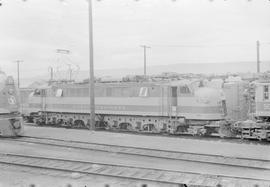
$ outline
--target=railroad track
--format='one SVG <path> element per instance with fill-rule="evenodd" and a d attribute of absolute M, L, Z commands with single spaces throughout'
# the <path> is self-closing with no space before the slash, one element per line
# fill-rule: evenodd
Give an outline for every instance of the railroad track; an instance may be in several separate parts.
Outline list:
<path fill-rule="evenodd" d="M 134 156 L 138 156 L 154 158 L 170 160 L 186 161 L 213 165 L 217 165 L 235 167 L 239 167 L 245 169 L 252 169 L 264 171 L 270 171 L 270 160 L 255 159 L 251 158 L 235 157 L 225 157 L 221 155 L 213 154 L 209 154 L 195 153 L 179 151 L 173 151 L 157 149 L 150 148 L 136 147 L 125 146 L 108 144 L 94 143 L 89 142 L 73 141 L 69 141 L 58 139 L 23 136 L 19 138 L 13 139 L 2 139 L 4 140 L 8 140 L 28 143 L 32 143 L 45 145 L 52 146 L 63 147 L 75 149 L 80 149 L 84 150 L 105 152 L 119 154 L 129 155 Z"/>
<path fill-rule="evenodd" d="M 207 186 L 216 186 L 219 184 L 224 187 L 229 186 L 236 184 L 240 182 L 244 184 L 244 186 L 251 186 L 258 185 L 261 187 L 269 185 L 270 181 L 260 180 L 262 181 L 256 181 L 249 179 L 244 180 L 240 181 L 236 179 L 231 180 L 228 184 L 228 177 L 224 176 L 217 176 L 203 175 L 195 173 L 191 173 L 182 172 L 171 170 L 165 170 L 142 167 L 134 167 L 122 165 L 117 165 L 92 162 L 49 157 L 44 157 L 28 155 L 14 154 L 4 153 L 6 154 L 0 153 L 0 164 L 17 166 L 20 167 L 29 167 L 39 169 L 52 170 L 62 172 L 69 172 L 90 175 L 95 175 L 107 177 L 111 177 L 125 179 L 150 182 L 155 182 L 174 185 L 184 184 L 188 185 Z"/>
<path fill-rule="evenodd" d="M 173 138 L 178 138 L 191 139 L 208 141 L 212 141 L 231 142 L 241 144 L 261 145 L 269 145 L 269 142 L 265 141 L 261 141 L 253 139 L 242 139 L 238 137 L 231 137 L 229 138 L 225 137 L 221 138 L 217 136 L 195 136 L 184 134 L 178 135 L 180 134 L 156 133 L 142 132 L 123 130 L 112 130 L 96 129 L 96 131 L 101 131 L 119 134 L 130 134 L 135 135 L 154 136 L 164 137 Z M 46 125 L 37 125 L 33 123 L 26 123 L 24 124 L 28 126 L 39 127 L 58 128 L 70 129 L 79 130 L 89 130 L 86 128 L 74 128 L 66 126 Z"/>
<path fill-rule="evenodd" d="M 11 154 L 6 154 L 0 153 L 0 164 L 16 165 L 14 166 L 29 167 L 39 169 L 51 170 L 55 170 L 61 172 L 75 172 L 80 174 L 97 175 L 101 176 L 118 178 L 145 181 L 157 182 L 169 184 L 182 184 L 184 181 L 180 179 L 182 174 L 179 172 L 160 170 L 146 168 L 136 167 L 129 167 L 121 165 L 106 164 L 94 162 L 90 162 L 75 160 L 62 159 L 50 157 L 51 158 L 45 157 L 27 155 Z"/>

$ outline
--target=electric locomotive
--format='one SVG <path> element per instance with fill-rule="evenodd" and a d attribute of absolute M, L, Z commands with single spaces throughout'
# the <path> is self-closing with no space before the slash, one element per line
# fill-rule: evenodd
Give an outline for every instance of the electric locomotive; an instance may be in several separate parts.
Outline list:
<path fill-rule="evenodd" d="M 0 95 L 1 93 L 0 102 L 0 136 L 17 136 L 22 134 L 23 132 L 23 121 L 20 112 L 18 95 L 13 78 L 10 76 L 6 76 L 4 72 L 0 72 Z"/>
<path fill-rule="evenodd" d="M 181 80 L 183 81 L 153 82 L 138 82 L 104 83 L 95 83 L 95 102 L 97 127 L 114 130 L 123 130 L 157 133 L 186 134 L 198 135 L 220 133 L 219 128 L 226 115 L 226 103 L 222 90 L 218 89 L 203 87 L 199 81 L 195 81 Z M 32 117 L 37 124 L 53 124 L 77 127 L 90 126 L 89 114 L 90 102 L 88 84 L 83 84 L 73 83 L 71 84 L 54 84 L 44 88 L 40 88 L 31 93 L 28 99 L 28 116 Z"/>

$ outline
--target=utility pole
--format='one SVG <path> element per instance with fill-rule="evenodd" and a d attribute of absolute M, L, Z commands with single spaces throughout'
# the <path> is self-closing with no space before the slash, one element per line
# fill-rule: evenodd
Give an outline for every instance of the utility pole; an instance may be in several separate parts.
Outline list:
<path fill-rule="evenodd" d="M 93 32 L 92 13 L 92 0 L 88 0 L 88 4 L 89 22 L 89 83 L 90 101 L 90 130 L 95 130 L 95 90 L 94 73 L 94 67 L 93 48 Z"/>
<path fill-rule="evenodd" d="M 140 46 L 143 47 L 144 53 L 144 77 L 146 80 L 146 49 L 148 48 L 152 48 L 150 46 L 142 45 Z"/>
<path fill-rule="evenodd" d="M 69 68 L 68 70 L 69 74 L 69 81 L 73 80 L 72 79 L 72 71 L 71 64 L 67 64 Z"/>
<path fill-rule="evenodd" d="M 20 87 L 20 63 L 24 61 L 21 60 L 17 60 L 15 61 L 17 64 L 17 78 L 18 90 Z"/>
<path fill-rule="evenodd" d="M 50 81 L 53 81 L 53 67 L 50 66 L 48 69 L 50 73 Z"/>
<path fill-rule="evenodd" d="M 260 42 L 258 41 L 256 42 L 257 54 L 257 73 L 260 73 Z"/>

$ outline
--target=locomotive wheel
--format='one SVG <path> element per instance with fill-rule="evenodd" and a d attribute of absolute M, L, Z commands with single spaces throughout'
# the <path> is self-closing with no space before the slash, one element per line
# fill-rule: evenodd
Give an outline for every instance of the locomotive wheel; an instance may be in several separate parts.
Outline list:
<path fill-rule="evenodd" d="M 177 125 L 176 132 L 177 133 L 181 133 L 189 131 L 187 130 L 188 128 L 188 126 L 180 125 L 178 127 Z"/>
<path fill-rule="evenodd" d="M 41 118 L 34 118 L 34 120 L 33 120 L 36 125 L 41 126 L 45 124 L 45 122 L 44 124 Z"/>
<path fill-rule="evenodd" d="M 156 128 L 155 128 L 154 124 L 147 124 L 143 125 L 143 131 L 148 132 L 157 132 Z"/>
<path fill-rule="evenodd" d="M 85 123 L 81 120 L 75 120 L 73 124 L 73 127 L 77 128 L 81 128 L 85 127 Z"/>
<path fill-rule="evenodd" d="M 120 129 L 123 130 L 132 130 L 132 128 L 131 124 L 127 123 L 120 123 L 119 126 Z"/>
<path fill-rule="evenodd" d="M 56 125 L 59 126 L 63 126 L 64 124 L 64 120 L 63 119 L 59 119 L 56 121 Z"/>
<path fill-rule="evenodd" d="M 98 129 L 105 129 L 107 126 L 107 124 L 103 121 L 96 121 L 95 128 Z"/>

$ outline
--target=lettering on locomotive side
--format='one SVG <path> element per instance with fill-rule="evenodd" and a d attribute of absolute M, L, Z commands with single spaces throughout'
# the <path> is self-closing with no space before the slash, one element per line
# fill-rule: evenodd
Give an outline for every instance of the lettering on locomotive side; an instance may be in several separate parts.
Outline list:
<path fill-rule="evenodd" d="M 259 111 L 263 112 L 261 111 L 270 111 L 270 103 L 268 102 L 256 102 L 256 109 L 257 113 Z"/>
<path fill-rule="evenodd" d="M 124 106 L 109 106 L 101 105 L 97 105 L 96 108 L 98 110 L 116 110 L 121 111 L 122 109 L 122 111 L 126 110 L 126 107 Z"/>
<path fill-rule="evenodd" d="M 263 106 L 263 110 L 267 110 L 270 111 L 270 103 L 264 103 Z"/>

